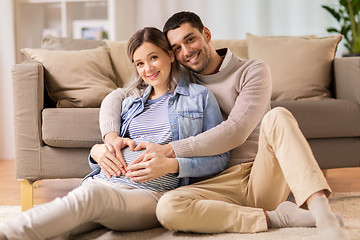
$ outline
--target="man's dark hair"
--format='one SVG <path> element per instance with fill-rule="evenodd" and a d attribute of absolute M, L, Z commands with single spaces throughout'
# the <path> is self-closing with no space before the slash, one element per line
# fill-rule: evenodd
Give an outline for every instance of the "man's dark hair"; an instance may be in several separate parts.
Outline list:
<path fill-rule="evenodd" d="M 184 23 L 189 23 L 194 27 L 196 28 L 202 33 L 204 26 L 199 16 L 192 12 L 187 11 L 184 11 L 176 13 L 167 20 L 164 26 L 163 31 L 163 32 L 167 38 L 167 36 L 168 31 L 181 27 L 179 26 Z"/>

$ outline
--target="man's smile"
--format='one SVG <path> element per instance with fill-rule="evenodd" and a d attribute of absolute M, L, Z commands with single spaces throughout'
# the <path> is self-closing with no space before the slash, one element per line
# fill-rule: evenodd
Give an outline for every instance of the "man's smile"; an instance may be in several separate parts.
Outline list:
<path fill-rule="evenodd" d="M 191 55 L 191 58 L 187 59 L 186 61 L 192 64 L 195 64 L 199 58 L 199 56 L 200 52 L 195 53 L 192 57 Z"/>

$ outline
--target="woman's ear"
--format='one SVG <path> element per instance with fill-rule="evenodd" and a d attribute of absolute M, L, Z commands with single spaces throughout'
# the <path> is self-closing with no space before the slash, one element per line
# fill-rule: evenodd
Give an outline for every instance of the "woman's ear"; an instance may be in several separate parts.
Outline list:
<path fill-rule="evenodd" d="M 206 27 L 204 26 L 203 30 L 203 34 L 204 36 L 206 41 L 209 42 L 211 41 L 211 34 L 210 30 Z"/>
<path fill-rule="evenodd" d="M 171 63 L 175 61 L 175 59 L 173 51 L 169 51 L 170 61 Z"/>

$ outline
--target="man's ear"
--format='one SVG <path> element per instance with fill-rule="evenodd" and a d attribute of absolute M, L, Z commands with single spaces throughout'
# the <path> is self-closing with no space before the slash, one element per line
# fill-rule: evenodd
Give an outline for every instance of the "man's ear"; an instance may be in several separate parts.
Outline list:
<path fill-rule="evenodd" d="M 170 57 L 170 61 L 171 63 L 175 61 L 175 59 L 174 52 L 172 51 L 170 51 L 168 52 Z"/>
<path fill-rule="evenodd" d="M 209 42 L 211 41 L 211 34 L 210 30 L 206 27 L 204 26 L 203 30 L 203 34 L 204 36 L 206 41 Z"/>

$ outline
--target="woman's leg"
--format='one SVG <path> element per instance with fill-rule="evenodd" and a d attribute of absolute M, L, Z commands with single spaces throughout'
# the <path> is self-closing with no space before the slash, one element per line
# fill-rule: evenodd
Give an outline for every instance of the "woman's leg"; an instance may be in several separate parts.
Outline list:
<path fill-rule="evenodd" d="M 118 185 L 114 186 L 107 184 L 100 183 L 92 179 L 87 179 L 83 185 L 72 191 L 65 197 L 56 199 L 54 201 L 38 206 L 23 213 L 17 217 L 4 224 L 0 230 L 4 232 L 7 237 L 11 239 L 45 239 L 58 236 L 71 231 L 90 222 L 95 222 L 116 230 L 135 230 L 152 227 L 158 224 L 155 214 L 157 200 L 152 194 L 145 190 L 131 189 L 125 186 Z M 85 229 L 90 230 L 87 225 Z M 91 225 L 95 227 L 98 225 Z"/>
<path fill-rule="evenodd" d="M 0 230 L 4 232 L 9 239 L 46 239 L 64 234 L 81 225 L 85 224 L 84 216 L 86 213 L 85 209 L 89 202 L 90 197 L 85 197 L 88 193 L 88 188 L 81 186 L 68 193 L 68 195 L 62 198 L 58 198 L 50 202 L 34 207 L 5 223 Z"/>
<path fill-rule="evenodd" d="M 109 186 L 115 194 L 110 198 L 103 200 L 103 205 L 107 206 L 97 218 L 93 220 L 93 221 L 98 223 L 113 230 L 122 231 L 132 231 L 148 229 L 160 226 L 160 225 L 156 217 L 156 207 L 158 200 L 162 194 L 148 190 L 139 189 L 117 184 L 109 184 Z"/>

